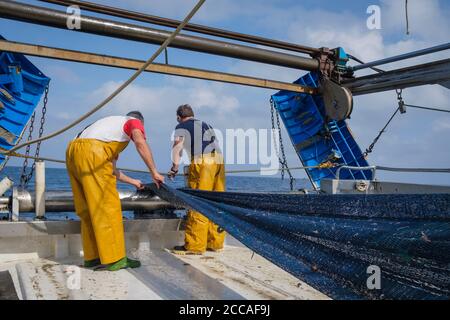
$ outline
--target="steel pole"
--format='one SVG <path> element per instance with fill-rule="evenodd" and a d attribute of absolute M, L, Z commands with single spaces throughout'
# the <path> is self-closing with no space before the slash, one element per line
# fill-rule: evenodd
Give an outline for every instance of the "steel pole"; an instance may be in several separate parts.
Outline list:
<path fill-rule="evenodd" d="M 224 38 L 271 47 L 286 50 L 313 55 L 320 53 L 320 49 L 302 45 L 295 44 L 273 39 L 230 31 L 196 24 L 190 23 L 184 27 L 184 30 Z M 67 7 L 70 6 L 77 6 L 82 10 L 94 12 L 147 23 L 168 27 L 176 28 L 181 22 L 181 21 L 147 14 L 115 7 L 108 6 L 91 2 L 75 0 L 42 0 L 40 1 L 59 5 Z"/>
<path fill-rule="evenodd" d="M 399 61 L 416 57 L 433 53 L 441 51 L 450 49 L 450 42 L 447 43 L 419 50 L 403 54 L 387 58 L 378 60 L 371 62 L 350 67 L 354 71 L 372 67 L 386 64 Z"/>
<path fill-rule="evenodd" d="M 76 51 L 15 42 L 0 40 L 0 51 L 4 51 L 54 59 L 105 66 L 132 69 L 138 69 L 145 61 L 112 56 L 101 55 L 87 52 Z M 269 89 L 282 90 L 312 94 L 317 94 L 317 89 L 296 84 L 266 79 L 251 77 L 240 75 L 213 71 L 209 70 L 189 68 L 165 64 L 153 63 L 144 71 L 201 79 L 243 85 Z"/>
<path fill-rule="evenodd" d="M 149 211 L 165 209 L 176 209 L 176 207 L 170 203 L 162 200 L 158 197 L 147 192 L 118 191 L 121 202 L 122 210 L 127 211 L 132 211 L 136 210 L 145 211 Z M 47 191 L 45 195 L 45 212 L 73 212 L 75 211 L 72 192 L 68 191 Z M 27 212 L 35 212 L 36 194 L 23 189 L 16 189 L 13 195 L 18 205 L 18 210 L 20 213 Z M 0 204 L 8 198 L 4 197 L 0 199 Z"/>
<path fill-rule="evenodd" d="M 206 53 L 275 65 L 311 71 L 318 70 L 319 66 L 319 61 L 315 59 L 307 58 L 294 55 L 221 41 L 198 37 L 179 34 L 172 42 L 170 46 L 181 49 Z M 161 45 L 170 35 L 170 32 L 106 19 L 102 19 L 84 15 L 81 15 L 79 19 L 81 29 L 72 31 L 83 32 L 129 40 Z M 63 29 L 67 29 L 67 22 L 74 18 L 65 12 L 42 7 L 1 0 L 0 3 L 0 17 L 15 20 L 54 27 Z"/>
<path fill-rule="evenodd" d="M 386 91 L 396 89 L 404 89 L 410 87 L 420 86 L 430 84 L 440 84 L 444 85 L 450 81 L 450 59 L 446 59 L 420 65 L 383 72 L 348 80 L 344 80 L 342 83 L 343 86 L 349 88 L 354 96 L 371 93 Z"/>
<path fill-rule="evenodd" d="M 45 171 L 45 162 L 40 160 L 35 162 L 36 166 L 35 167 L 35 214 L 36 214 L 35 218 L 38 220 L 45 219 L 45 210 L 46 206 L 45 201 L 46 190 Z"/>

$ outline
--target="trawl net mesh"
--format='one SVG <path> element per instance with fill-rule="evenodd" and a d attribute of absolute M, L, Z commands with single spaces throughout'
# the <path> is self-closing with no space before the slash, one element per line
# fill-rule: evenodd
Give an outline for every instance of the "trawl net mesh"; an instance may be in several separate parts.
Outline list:
<path fill-rule="evenodd" d="M 185 189 L 177 190 L 165 185 L 158 189 L 151 185 L 152 190 L 165 200 L 199 211 L 248 247 L 293 275 L 335 299 L 448 299 L 450 295 L 450 194 L 416 195 L 302 195 L 298 194 L 211 192 Z M 375 284 L 372 272 L 374 266 L 380 270 L 380 289 L 374 288 L 369 283 Z"/>

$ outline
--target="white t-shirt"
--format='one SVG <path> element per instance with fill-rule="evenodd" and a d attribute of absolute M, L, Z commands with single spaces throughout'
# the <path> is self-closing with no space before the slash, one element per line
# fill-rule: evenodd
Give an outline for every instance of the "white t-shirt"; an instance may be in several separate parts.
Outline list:
<path fill-rule="evenodd" d="M 131 134 L 132 130 L 137 129 L 141 130 L 145 137 L 145 132 L 141 121 L 135 118 L 126 116 L 110 116 L 98 120 L 87 127 L 83 131 L 78 134 L 76 138 L 89 139 L 94 139 L 106 142 L 129 142 L 131 139 Z"/>

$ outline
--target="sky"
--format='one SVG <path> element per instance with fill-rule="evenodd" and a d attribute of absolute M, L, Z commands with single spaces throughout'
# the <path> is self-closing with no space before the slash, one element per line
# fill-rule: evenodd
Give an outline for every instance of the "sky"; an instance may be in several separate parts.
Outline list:
<path fill-rule="evenodd" d="M 410 35 L 405 34 L 404 0 L 303 1 L 293 0 L 208 0 L 191 22 L 316 47 L 342 47 L 349 53 L 365 61 L 370 61 L 448 42 L 450 38 L 450 1 L 438 0 L 409 0 L 409 13 Z M 63 159 L 66 146 L 79 130 L 100 117 L 122 114 L 138 108 L 144 114 L 148 141 L 154 153 L 158 169 L 165 173 L 170 167 L 170 136 L 176 124 L 175 111 L 178 105 L 188 103 L 193 106 L 197 117 L 222 130 L 227 128 L 258 129 L 271 128 L 269 98 L 276 91 L 193 79 L 145 73 L 101 111 L 70 131 L 50 141 L 43 142 L 41 156 Z M 395 167 L 450 167 L 450 118 L 449 114 L 408 109 L 407 113 L 397 116 L 381 138 L 368 159 L 370 164 Z M 51 79 L 48 110 L 45 132 L 51 132 L 69 123 L 93 107 L 127 79 L 134 71 L 31 57 L 31 61 Z M 8 40 L 145 60 L 153 54 L 158 46 L 0 19 L 0 34 Z M 169 48 L 169 60 L 171 64 L 240 74 L 290 82 L 303 75 L 302 71 Z M 348 123 L 361 149 L 367 148 L 397 106 L 395 90 L 354 97 L 354 110 Z M 130 0 L 124 1 L 94 0 L 96 2 L 169 18 L 182 19 L 197 2 L 190 0 Z M 403 90 L 403 97 L 406 103 L 450 109 L 450 91 L 438 85 L 431 85 Z M 450 174 L 414 174 L 377 172 L 378 180 L 443 184 L 450 185 Z M 145 169 L 134 147 L 129 146 L 119 159 L 119 167 Z M 387 70 L 449 57 L 449 51 L 382 66 Z M 366 11 L 369 5 L 378 5 L 381 10 L 381 30 L 368 30 L 366 22 L 369 15 Z M 301 164 L 288 138 L 284 133 L 288 164 L 293 167 Z M 258 165 L 228 165 L 228 169 L 257 169 Z M 23 2 L 63 10 L 61 7 L 34 1 Z M 8 165 L 20 165 L 22 161 L 14 158 Z M 295 177 L 306 177 L 305 172 L 295 171 Z M 102 16 L 82 11 L 85 15 Z M 164 62 L 161 55 L 156 62 Z M 48 162 L 49 167 L 59 167 Z"/>

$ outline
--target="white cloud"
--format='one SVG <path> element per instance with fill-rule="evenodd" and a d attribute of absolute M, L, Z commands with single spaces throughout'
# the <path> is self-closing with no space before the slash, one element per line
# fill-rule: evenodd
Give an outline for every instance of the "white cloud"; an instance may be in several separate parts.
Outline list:
<path fill-rule="evenodd" d="M 204 86 L 202 87 L 193 88 L 189 90 L 189 101 L 195 101 L 195 105 L 199 108 L 215 108 L 220 109 L 226 112 L 228 111 L 237 109 L 239 106 L 239 102 L 237 98 L 232 96 L 225 95 L 221 95 L 220 92 L 211 89 L 211 87 Z"/>
<path fill-rule="evenodd" d="M 435 0 L 420 1 L 409 0 L 411 36 L 405 36 L 404 1 L 382 1 L 382 30 L 369 31 L 366 27 L 367 12 L 349 12 L 344 8 L 351 5 L 342 4 L 344 9 L 311 9 L 302 3 L 284 6 L 284 2 L 270 1 L 259 2 L 253 1 L 213 0 L 206 3 L 193 21 L 203 23 L 217 23 L 242 27 L 241 32 L 253 34 L 256 29 L 259 35 L 317 47 L 323 46 L 332 47 L 341 46 L 348 52 L 368 61 L 447 42 L 450 34 L 449 13 L 442 8 L 442 2 Z M 148 120 L 146 126 L 150 132 L 152 146 L 156 153 L 157 161 L 168 161 L 168 138 L 175 123 L 175 110 L 178 105 L 188 103 L 194 107 L 199 117 L 219 128 L 266 128 L 270 126 L 269 97 L 274 91 L 189 79 L 168 77 L 155 84 L 146 84 L 140 79 L 128 88 L 98 115 L 122 114 L 131 109 L 141 109 Z M 398 115 L 379 142 L 370 158 L 372 164 L 396 166 L 446 167 L 450 161 L 450 150 L 447 139 L 450 126 L 450 116 L 424 111 L 409 109 L 405 115 Z M 367 147 L 397 106 L 396 95 L 393 91 L 356 97 L 353 115 L 349 123 L 362 150 Z M 131 0 L 118 5 L 115 0 L 102 2 L 144 12 L 181 19 L 196 2 L 179 0 L 161 1 Z M 305 72 L 251 62 L 234 60 L 226 72 L 246 74 L 264 78 L 286 81 L 293 81 Z M 404 90 L 405 103 L 449 108 L 450 95 L 448 90 L 438 86 L 426 86 Z M 103 84 L 99 85 L 80 105 L 91 106 L 103 99 L 119 85 L 120 81 L 107 81 L 102 77 Z M 290 165 L 298 165 L 299 161 L 287 137 L 285 143 Z M 432 59 L 439 55 L 432 55 L 387 66 L 392 68 Z M 131 149 L 122 160 L 135 164 L 138 158 Z M 81 111 L 61 112 L 58 117 L 64 118 Z M 446 178 L 427 177 L 423 181 L 442 181 Z M 404 175 L 395 178 L 415 180 L 417 176 Z M 380 172 L 382 178 L 391 176 Z M 448 56 L 448 51 L 441 56 Z"/>
<path fill-rule="evenodd" d="M 422 40 L 432 42 L 448 42 L 448 29 L 450 31 L 449 10 L 444 8 L 439 0 L 410 0 L 408 3 L 408 9 L 410 36 Z M 401 1 L 382 0 L 382 19 L 383 29 L 387 34 L 404 35 L 406 31 L 405 2 Z"/>
<path fill-rule="evenodd" d="M 107 3 L 114 6 L 118 6 L 136 11 L 143 12 L 153 15 L 157 15 L 174 19 L 182 20 L 190 12 L 197 2 L 196 0 L 167 0 L 159 1 L 137 0 L 128 0 L 121 4 L 117 4 L 118 1 L 112 1 L 104 0 L 100 3 Z M 206 1 L 194 17 L 192 21 L 199 21 L 203 23 L 208 23 L 223 20 L 239 12 L 239 4 L 233 1 L 219 0 L 212 1 Z"/>
<path fill-rule="evenodd" d="M 47 76 L 48 76 L 53 80 L 51 81 L 60 82 L 71 83 L 76 84 L 80 82 L 81 80 L 78 74 L 68 67 L 56 64 L 48 64 L 45 68 L 45 72 Z"/>
<path fill-rule="evenodd" d="M 113 100 L 104 112 L 109 113 L 113 112 L 123 114 L 132 109 L 137 109 L 150 117 L 161 116 L 166 116 L 170 110 L 169 115 L 173 117 L 177 106 L 187 103 L 191 104 L 194 109 L 199 111 L 203 109 L 218 115 L 231 112 L 239 107 L 239 100 L 235 97 L 227 92 L 222 84 L 201 83 L 199 80 L 183 80 L 178 80 L 176 85 L 169 83 L 163 86 L 152 87 L 151 85 L 146 86 L 141 84 L 131 84 Z M 95 90 L 89 98 L 89 101 L 93 103 L 98 102 L 113 92 L 121 83 L 114 81 L 108 81 Z"/>
<path fill-rule="evenodd" d="M 445 133 L 450 134 L 450 122 L 448 119 L 442 118 L 434 121 L 433 124 L 432 128 L 433 132 L 435 132 L 439 134 L 447 134 Z"/>
<path fill-rule="evenodd" d="M 379 31 L 375 30 L 368 30 L 366 26 L 365 15 L 355 15 L 348 12 L 331 12 L 323 10 L 311 10 L 304 16 L 298 17 L 291 22 L 287 29 L 290 40 L 296 43 L 300 43 L 316 47 L 327 47 L 332 48 L 341 46 L 348 52 L 365 60 L 371 60 L 380 58 L 383 54 L 383 40 Z M 316 23 L 321 20 L 324 23 Z"/>

